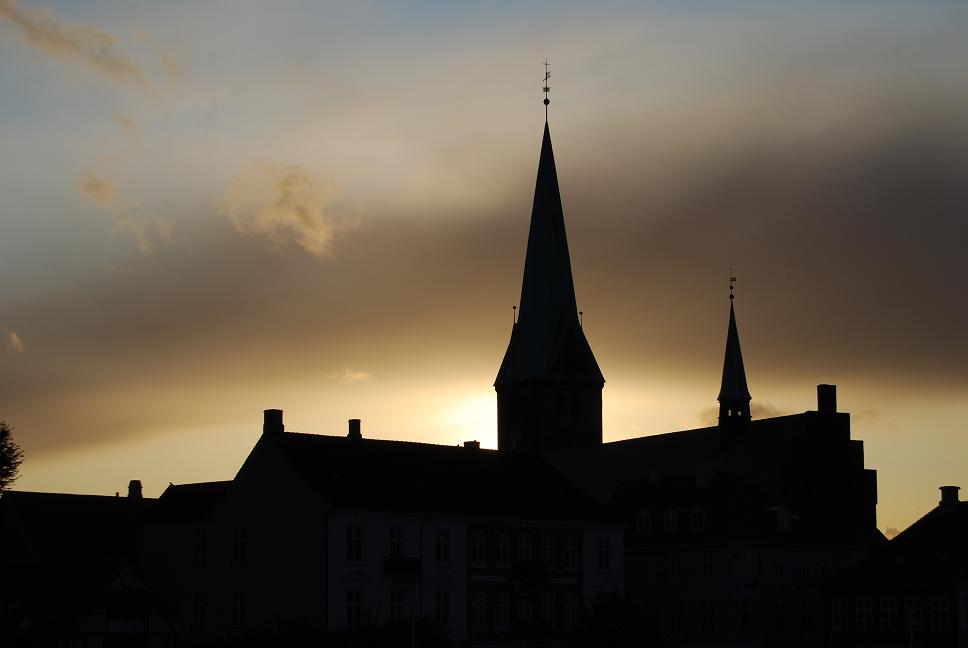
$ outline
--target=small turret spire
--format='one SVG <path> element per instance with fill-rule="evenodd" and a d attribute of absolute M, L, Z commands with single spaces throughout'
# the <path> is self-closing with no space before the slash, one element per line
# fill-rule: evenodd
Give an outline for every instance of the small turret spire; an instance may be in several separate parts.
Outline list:
<path fill-rule="evenodd" d="M 729 286 L 730 290 L 729 295 L 730 305 L 729 320 L 724 360 L 721 388 L 718 398 L 720 404 L 719 421 L 720 425 L 734 424 L 751 420 L 750 407 L 751 397 L 748 389 L 733 304 L 734 296 L 733 291 L 736 278 L 730 268 Z"/>

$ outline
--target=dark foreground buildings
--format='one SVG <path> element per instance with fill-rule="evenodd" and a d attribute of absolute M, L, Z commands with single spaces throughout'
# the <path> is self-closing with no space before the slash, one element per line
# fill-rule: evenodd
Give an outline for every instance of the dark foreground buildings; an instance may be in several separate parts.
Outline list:
<path fill-rule="evenodd" d="M 837 410 L 835 386 L 819 385 L 815 412 L 754 421 L 731 296 L 717 426 L 608 443 L 602 443 L 602 391 L 605 381 L 578 318 L 550 132 L 546 123 L 541 148 L 519 312 L 497 379 L 498 450 L 481 449 L 475 441 L 458 447 L 367 439 L 355 418 L 344 436 L 287 433 L 280 410 L 265 410 L 262 436 L 232 481 L 170 486 L 157 500 L 142 498 L 137 483 L 127 499 L 9 492 L 0 499 L 3 528 L 0 637 L 1 645 L 178 646 L 240 642 L 270 643 L 280 636 L 352 637 L 386 625 L 405 629 L 405 646 L 425 627 L 439 640 L 465 645 L 555 645 L 578 636 L 597 646 L 594 632 L 624 636 L 630 645 L 736 646 L 897 645 L 964 645 L 968 620 L 965 512 L 950 489 L 940 507 L 889 544 L 876 529 L 876 474 L 864 467 L 863 442 L 850 438 L 850 416 Z"/>

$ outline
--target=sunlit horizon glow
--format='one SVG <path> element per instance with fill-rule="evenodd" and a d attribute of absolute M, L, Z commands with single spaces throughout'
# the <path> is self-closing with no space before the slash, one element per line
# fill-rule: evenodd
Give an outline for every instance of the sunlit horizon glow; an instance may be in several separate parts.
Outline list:
<path fill-rule="evenodd" d="M 114 494 L 136 478 L 155 496 L 168 484 L 232 478 L 260 433 L 262 408 L 283 408 L 289 431 L 343 435 L 347 418 L 362 418 L 364 436 L 455 445 L 470 440 L 496 445 L 496 401 L 492 384 L 510 333 L 511 307 L 518 299 L 541 129 L 541 60 L 552 61 L 550 118 L 577 293 L 587 335 L 604 374 L 605 441 L 706 426 L 718 390 L 726 328 L 728 267 L 738 274 L 736 311 L 756 417 L 814 409 L 816 383 L 837 383 L 840 409 L 852 413 L 852 436 L 865 441 L 865 464 L 878 471 L 878 527 L 903 528 L 935 504 L 940 484 L 968 484 L 964 420 L 968 420 L 968 306 L 960 297 L 968 202 L 968 91 L 961 64 L 968 55 L 968 7 L 947 3 L 737 3 L 718 5 L 537 4 L 496 9 L 488 4 L 239 5 L 231 14 L 194 3 L 78 3 L 0 0 L 0 139 L 0 418 L 12 425 L 26 456 L 17 489 Z"/>

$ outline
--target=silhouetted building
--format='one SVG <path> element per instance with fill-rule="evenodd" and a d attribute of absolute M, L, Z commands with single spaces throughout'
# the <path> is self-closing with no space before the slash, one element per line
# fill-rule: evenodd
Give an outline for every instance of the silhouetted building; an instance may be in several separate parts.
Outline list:
<path fill-rule="evenodd" d="M 169 606 L 177 611 L 183 638 L 193 643 L 258 632 L 305 627 L 319 632 L 428 618 L 455 641 L 557 637 L 574 624 L 581 606 L 597 592 L 623 588 L 624 528 L 603 518 L 603 509 L 534 454 L 483 450 L 475 442 L 456 447 L 362 438 L 358 419 L 345 437 L 284 433 L 279 410 L 267 410 L 263 435 L 232 482 L 169 487 L 158 501 L 158 515 L 145 530 L 145 555 L 154 584 L 170 594 Z"/>
<path fill-rule="evenodd" d="M 128 498 L 7 491 L 0 498 L 0 646 L 143 646 L 147 648 L 164 648 L 175 645 L 175 632 L 156 594 L 146 589 L 139 574 L 141 523 L 154 506 L 154 500 L 141 497 L 140 482 L 132 482 Z"/>
<path fill-rule="evenodd" d="M 430 623 L 457 644 L 561 641 L 595 595 L 625 591 L 668 645 L 816 646 L 824 642 L 826 609 L 820 582 L 856 563 L 885 541 L 876 528 L 876 472 L 864 467 L 863 442 L 851 439 L 849 414 L 837 412 L 835 386 L 819 385 L 817 411 L 754 421 L 731 292 L 717 426 L 608 443 L 602 443 L 602 374 L 584 334 L 577 307 L 549 127 L 545 122 L 518 313 L 497 378 L 498 450 L 485 450 L 475 441 L 457 447 L 364 438 L 359 419 L 351 419 L 345 437 L 286 433 L 281 410 L 264 410 L 263 434 L 232 481 L 170 486 L 157 501 L 141 497 L 140 484 L 132 482 L 128 498 L 95 498 L 106 529 L 121 525 L 105 544 L 112 558 L 125 558 L 151 591 L 157 591 L 183 646 L 254 636 L 322 634 L 392 623 Z M 43 497 L 61 498 L 78 529 L 88 526 L 87 499 L 10 493 L 3 496 L 4 536 L 23 526 L 11 511 L 44 519 Z M 7 613 L 22 621 L 26 608 L 14 585 L 5 589 Z M 948 597 L 965 596 L 963 563 L 956 577 L 937 581 Z M 624 607 L 630 598 L 610 597 Z M 58 558 L 57 545 L 44 550 Z"/>
<path fill-rule="evenodd" d="M 862 562 L 830 580 L 827 586 L 826 626 L 828 634 L 828 645 L 860 647 L 887 646 L 923 647 L 968 647 L 968 502 L 959 501 L 957 486 L 943 486 L 941 500 L 937 506 Z"/>

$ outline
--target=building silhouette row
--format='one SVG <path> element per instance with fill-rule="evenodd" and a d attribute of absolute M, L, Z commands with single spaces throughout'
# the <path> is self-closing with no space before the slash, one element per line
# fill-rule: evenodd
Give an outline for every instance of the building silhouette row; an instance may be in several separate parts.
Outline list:
<path fill-rule="evenodd" d="M 713 646 L 968 646 L 968 509 L 949 486 L 939 507 L 889 543 L 876 528 L 877 474 L 864 466 L 863 441 L 851 439 L 849 414 L 838 411 L 834 385 L 817 386 L 817 409 L 799 414 L 754 421 L 731 292 L 717 426 L 602 443 L 603 376 L 579 320 L 550 130 L 544 123 L 519 310 L 497 377 L 498 449 L 484 449 L 474 440 L 457 447 L 366 438 L 360 420 L 350 420 L 346 433 L 330 436 L 287 432 L 281 410 L 264 410 L 263 433 L 232 481 L 170 485 L 159 498 L 143 498 L 140 482 L 132 481 L 126 498 L 7 491 L 0 499 L 3 580 L 0 587 L 1 645 L 154 646 L 221 645 L 296 636 L 363 643 L 378 628 L 397 627 L 408 641 L 425 645 L 597 645 L 595 632 L 621 631 L 624 645 Z M 597 627 L 596 614 L 613 621 Z"/>

